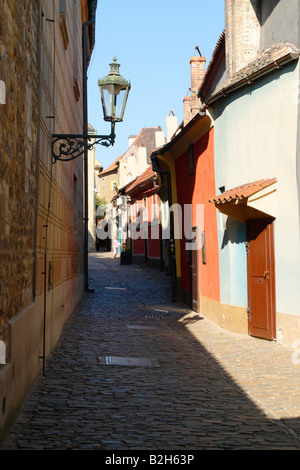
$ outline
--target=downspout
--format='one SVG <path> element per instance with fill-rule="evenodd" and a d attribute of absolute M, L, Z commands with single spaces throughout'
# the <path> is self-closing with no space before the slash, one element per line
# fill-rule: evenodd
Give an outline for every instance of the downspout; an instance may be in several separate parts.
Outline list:
<path fill-rule="evenodd" d="M 87 33 L 86 29 L 90 24 L 95 23 L 95 16 L 97 5 L 97 0 L 93 0 L 90 4 L 91 18 L 83 24 L 82 29 L 82 37 L 83 59 L 83 134 L 85 138 L 84 159 L 84 199 L 85 197 L 84 206 L 84 225 L 85 229 L 84 236 L 84 273 L 85 291 L 89 291 L 88 280 L 88 144 L 87 140 L 88 134 L 88 113 L 87 90 L 87 70 L 88 66 L 87 59 Z"/>
<path fill-rule="evenodd" d="M 201 116 L 205 116 L 206 114 L 206 110 L 208 109 L 208 105 L 205 103 L 203 103 L 200 107 L 199 111 L 199 115 Z"/>
<path fill-rule="evenodd" d="M 174 229 L 174 216 L 173 212 L 169 211 L 170 213 L 170 233 L 171 255 L 171 262 L 172 284 L 172 300 L 173 302 L 177 300 L 177 293 L 176 270 L 175 250 Z M 171 182 L 171 178 L 170 171 L 161 169 L 158 165 L 158 161 L 157 157 L 154 152 L 151 156 L 152 164 L 152 168 L 155 172 L 167 175 L 168 185 L 168 196 L 169 210 L 172 206 L 172 199 Z"/>

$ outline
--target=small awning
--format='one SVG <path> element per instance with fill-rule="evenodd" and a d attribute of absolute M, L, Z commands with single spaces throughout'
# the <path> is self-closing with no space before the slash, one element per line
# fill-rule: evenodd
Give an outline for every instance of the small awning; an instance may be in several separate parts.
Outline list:
<path fill-rule="evenodd" d="M 270 179 L 264 179 L 250 183 L 245 184 L 229 190 L 220 194 L 209 200 L 210 203 L 214 203 L 217 209 L 221 212 L 227 215 L 243 222 L 247 220 L 266 217 L 276 217 L 276 202 L 274 196 L 276 189 L 273 185 L 278 182 L 275 177 Z"/>

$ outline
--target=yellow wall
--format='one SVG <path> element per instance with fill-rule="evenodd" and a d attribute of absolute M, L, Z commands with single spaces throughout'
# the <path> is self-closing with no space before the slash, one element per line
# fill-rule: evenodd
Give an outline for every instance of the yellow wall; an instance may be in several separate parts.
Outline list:
<path fill-rule="evenodd" d="M 15 148 L 5 148 L 5 153 L 10 152 L 11 160 L 17 163 L 21 157 L 26 159 L 22 164 L 23 172 L 18 189 L 19 201 L 24 198 L 32 214 L 25 219 L 31 225 L 29 242 L 30 257 L 22 259 L 24 255 L 20 247 L 16 255 L 18 263 L 19 284 L 9 296 L 13 299 L 30 272 L 31 285 L 26 286 L 24 300 L 9 318 L 7 324 L 9 344 L 6 364 L 0 367 L 0 403 L 5 403 L 5 409 L 0 416 L 0 442 L 16 418 L 21 405 L 43 365 L 42 355 L 46 358 L 58 340 L 65 323 L 78 305 L 84 291 L 83 235 L 83 166 L 82 157 L 70 162 L 52 162 L 51 150 L 52 134 L 81 134 L 83 129 L 81 15 L 81 2 L 67 1 L 64 22 L 59 10 L 60 1 L 40 0 L 41 8 L 38 12 L 39 1 L 32 1 L 26 11 L 31 19 L 13 17 L 19 10 L 16 0 L 9 2 L 12 32 L 8 33 L 10 41 L 14 41 L 14 51 L 27 47 L 27 40 L 40 48 L 28 47 L 23 58 L 23 80 L 19 79 L 13 93 L 20 98 L 20 104 L 9 98 L 9 118 L 16 122 L 21 110 L 27 110 L 25 134 Z M 77 38 L 74 37 L 74 5 L 77 13 Z M 25 236 L 30 230 L 18 220 Z M 78 89 L 74 91 L 74 76 L 76 69 Z M 44 324 L 46 329 L 45 352 L 43 348 Z M 30 64 L 31 70 L 25 70 L 25 64 Z M 25 217 L 25 205 L 20 211 Z M 32 88 L 32 77 L 37 88 Z M 9 196 L 9 185 L 4 188 Z M 24 81 L 26 93 L 21 89 Z M 10 243 L 6 249 L 11 254 Z M 15 61 L 15 57 L 10 57 L 9 61 Z M 21 22 L 26 19 L 26 26 Z"/>

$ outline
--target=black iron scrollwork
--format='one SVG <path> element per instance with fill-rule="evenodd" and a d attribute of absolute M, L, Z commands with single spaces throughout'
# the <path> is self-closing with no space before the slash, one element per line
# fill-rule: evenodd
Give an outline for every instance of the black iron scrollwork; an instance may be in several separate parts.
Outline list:
<path fill-rule="evenodd" d="M 115 134 L 107 135 L 90 135 L 86 137 L 82 135 L 72 134 L 74 135 L 57 134 L 52 135 L 52 150 L 53 164 L 58 160 L 63 161 L 70 161 L 76 159 L 84 153 L 85 149 L 90 150 L 97 144 L 107 147 L 114 144 L 115 138 Z"/>

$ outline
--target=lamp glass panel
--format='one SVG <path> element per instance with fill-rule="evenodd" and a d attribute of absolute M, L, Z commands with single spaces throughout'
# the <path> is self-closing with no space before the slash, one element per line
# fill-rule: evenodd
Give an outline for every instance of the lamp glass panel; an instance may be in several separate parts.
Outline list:
<path fill-rule="evenodd" d="M 104 87 L 102 88 L 103 96 L 104 114 L 104 118 L 111 117 L 112 111 L 112 102 L 111 91 L 110 87 Z"/>
<path fill-rule="evenodd" d="M 119 89 L 117 94 L 115 94 L 115 117 L 118 119 L 122 119 L 122 113 L 124 98 L 125 100 L 126 89 L 122 88 L 124 89 Z M 116 96 L 117 95 L 119 96 Z"/>

